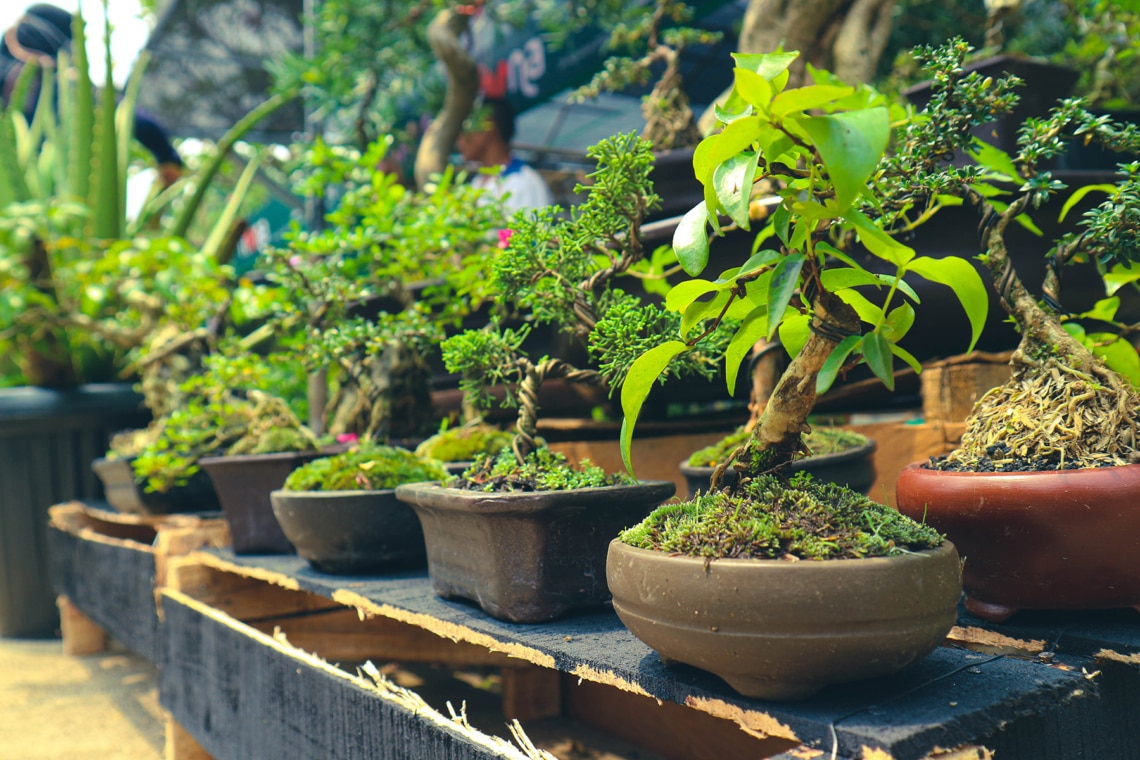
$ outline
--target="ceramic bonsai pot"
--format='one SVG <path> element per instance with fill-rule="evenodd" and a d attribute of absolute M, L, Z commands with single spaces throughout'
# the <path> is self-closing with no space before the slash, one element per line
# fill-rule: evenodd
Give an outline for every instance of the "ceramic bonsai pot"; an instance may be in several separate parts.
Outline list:
<path fill-rule="evenodd" d="M 208 475 L 201 471 L 194 474 L 184 486 L 177 486 L 164 493 L 147 491 L 145 482 L 137 480 L 132 465 L 134 456 L 115 459 L 97 458 L 91 464 L 93 470 L 103 484 L 105 500 L 117 511 L 129 514 L 148 515 L 218 511 L 220 509 L 217 494 Z"/>
<path fill-rule="evenodd" d="M 949 472 L 927 469 L 919 462 L 903 468 L 895 485 L 898 510 L 930 525 L 947 535 L 959 548 L 965 558 L 963 581 L 968 611 L 983 619 L 999 622 L 1021 609 L 1076 610 L 1140 607 L 1140 465 L 1071 470 L 1006 473 Z"/>
<path fill-rule="evenodd" d="M 644 518 L 658 504 L 673 495 L 676 486 L 669 481 L 647 481 L 631 485 L 557 491 L 490 493 L 447 488 L 432 483 L 400 485 L 396 490 L 397 497 L 414 508 L 423 527 L 430 575 L 435 593 L 442 597 L 474 600 L 490 616 L 512 622 L 539 622 L 553 619 L 569 610 L 603 604 L 611 597 L 605 582 L 606 546 L 620 531 Z"/>
<path fill-rule="evenodd" d="M 209 476 L 215 488 L 223 511 L 231 529 L 232 547 L 235 554 L 286 554 L 294 552 L 294 548 L 281 529 L 273 512 L 270 493 L 281 488 L 289 474 L 302 464 L 327 455 L 327 452 L 309 451 L 253 455 L 242 455 L 201 458 L 198 464 Z"/>
<path fill-rule="evenodd" d="M 791 472 L 807 471 L 822 481 L 844 485 L 853 490 L 867 494 L 875 481 L 876 473 L 873 455 L 876 448 L 875 442 L 868 440 L 866 444 L 844 451 L 807 457 L 796 462 L 790 467 Z M 690 498 L 696 495 L 697 491 L 707 492 L 715 467 L 690 465 L 686 460 L 680 464 L 680 470 L 687 480 Z M 736 481 L 737 472 L 729 467 L 723 476 L 723 484 L 728 485 Z"/>
<path fill-rule="evenodd" d="M 891 674 L 924 657 L 942 641 L 955 622 L 961 586 L 960 561 L 953 545 L 948 542 L 936 549 L 893 557 L 845 560 L 800 561 L 692 558 L 635 548 L 614 540 L 610 545 L 606 573 L 616 613 L 633 634 L 658 652 L 664 664 L 684 663 L 715 673 L 743 696 L 777 700 L 803 699 L 829 685 Z"/>
<path fill-rule="evenodd" d="M 331 574 L 361 574 L 387 569 L 404 569 L 424 566 L 426 559 L 422 529 L 414 511 L 396 498 L 393 488 L 370 491 L 295 491 L 275 490 L 270 494 L 273 512 L 285 535 L 301 557 L 305 558 L 316 570 Z"/>

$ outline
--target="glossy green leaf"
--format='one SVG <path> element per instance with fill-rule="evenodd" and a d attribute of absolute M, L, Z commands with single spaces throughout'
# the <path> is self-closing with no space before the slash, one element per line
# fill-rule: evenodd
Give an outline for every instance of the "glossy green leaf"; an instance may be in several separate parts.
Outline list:
<path fill-rule="evenodd" d="M 702 279 L 694 279 L 679 283 L 671 288 L 666 298 L 666 310 L 681 313 L 691 304 L 699 298 L 708 293 L 724 290 L 732 285 L 717 283 Z"/>
<path fill-rule="evenodd" d="M 688 338 L 689 333 L 695 325 L 705 320 L 719 316 L 726 307 L 733 296 L 732 290 L 722 290 L 713 298 L 706 301 L 694 301 L 683 312 L 679 330 L 681 338 Z"/>
<path fill-rule="evenodd" d="M 774 93 L 772 85 L 768 80 L 752 71 L 740 67 L 733 69 L 734 81 L 734 91 L 747 103 L 758 111 L 767 112 L 769 105 Z"/>
<path fill-rule="evenodd" d="M 756 73 L 765 79 L 771 80 L 787 70 L 800 54 L 796 52 L 777 52 L 759 54 L 733 53 L 732 55 L 737 67 Z"/>
<path fill-rule="evenodd" d="M 1113 296 L 1096 301 L 1092 308 L 1082 313 L 1080 316 L 1086 318 L 1110 322 L 1114 320 L 1121 304 L 1121 299 L 1117 296 Z"/>
<path fill-rule="evenodd" d="M 778 238 L 788 247 L 789 242 L 789 235 L 791 223 L 791 215 L 790 211 L 785 204 L 781 203 L 772 214 L 772 224 Z"/>
<path fill-rule="evenodd" d="M 777 251 L 772 249 L 763 249 L 753 254 L 738 270 L 737 275 L 738 276 L 769 266 L 778 260 L 781 254 Z"/>
<path fill-rule="evenodd" d="M 831 387 L 851 352 L 862 342 L 862 335 L 853 335 L 845 338 L 837 344 L 825 360 L 816 378 L 816 394 L 820 395 L 824 393 Z"/>
<path fill-rule="evenodd" d="M 835 186 L 837 200 L 840 210 L 846 210 L 861 194 L 868 179 L 876 168 L 886 149 L 890 133 L 889 116 L 886 107 L 876 107 L 863 111 L 856 111 L 795 119 L 810 136 Z"/>
<path fill-rule="evenodd" d="M 899 342 L 909 331 L 915 322 L 915 310 L 910 304 L 904 303 L 888 312 L 884 320 L 884 326 L 888 338 L 893 342 Z"/>
<path fill-rule="evenodd" d="M 781 322 L 778 330 L 780 341 L 791 358 L 797 356 L 806 344 L 810 336 L 810 326 L 811 316 L 797 313 L 787 317 Z"/>
<path fill-rule="evenodd" d="M 833 101 L 851 94 L 855 91 L 853 87 L 847 86 L 817 85 L 811 85 L 781 92 L 772 100 L 770 112 L 774 118 L 780 118 L 789 114 L 818 108 Z"/>
<path fill-rule="evenodd" d="M 769 328 L 767 337 L 771 338 L 783 317 L 789 303 L 796 291 L 799 283 L 799 276 L 806 258 L 803 253 L 796 253 L 784 257 L 774 268 L 768 288 L 768 322 Z"/>
<path fill-rule="evenodd" d="M 835 294 L 854 309 L 862 321 L 872 325 L 877 325 L 882 321 L 883 317 L 881 308 L 869 300 L 858 291 L 853 289 L 844 289 Z"/>
<path fill-rule="evenodd" d="M 910 353 L 893 342 L 890 345 L 891 352 L 896 356 L 902 359 L 914 370 L 916 374 L 920 374 L 922 370 L 921 363 Z"/>
<path fill-rule="evenodd" d="M 756 310 L 746 317 L 733 336 L 726 352 L 725 363 L 727 388 L 730 395 L 734 393 L 740 368 L 755 344 L 764 338 L 767 331 L 767 314 L 765 310 Z"/>
<path fill-rule="evenodd" d="M 630 454 L 633 432 L 643 404 L 654 384 L 673 358 L 690 349 L 685 342 L 673 340 L 658 346 L 639 356 L 631 366 L 621 389 L 621 400 L 624 417 L 620 437 L 620 451 L 627 470 L 633 476 L 633 471 Z"/>
<path fill-rule="evenodd" d="M 952 289 L 959 300 L 971 324 L 971 338 L 967 351 L 972 350 L 980 336 L 988 315 L 989 293 L 980 275 L 973 265 L 965 259 L 953 255 L 939 259 L 921 257 L 909 262 L 907 269 L 918 274 L 926 279 L 946 285 Z"/>
<path fill-rule="evenodd" d="M 1108 367 L 1127 379 L 1135 387 L 1140 387 L 1140 356 L 1130 342 L 1110 333 L 1090 333 L 1087 338 L 1093 343 L 1092 350 L 1095 355 L 1104 361 Z"/>
<path fill-rule="evenodd" d="M 899 267 L 904 266 L 916 256 L 915 251 L 886 233 L 857 209 L 852 208 L 846 212 L 846 216 L 855 225 L 861 242 L 871 253 Z"/>
<path fill-rule="evenodd" d="M 890 390 L 894 391 L 893 356 L 890 347 L 890 342 L 881 332 L 875 331 L 863 336 L 862 346 L 864 358 L 872 371 L 884 384 Z"/>
<path fill-rule="evenodd" d="M 692 276 L 700 274 L 708 263 L 709 243 L 706 225 L 706 204 L 702 201 L 683 216 L 674 233 L 673 240 L 673 247 L 678 260 L 685 272 Z"/>
<path fill-rule="evenodd" d="M 706 186 L 712 183 L 714 170 L 722 163 L 751 146 L 755 139 L 760 125 L 760 118 L 756 116 L 748 116 L 737 120 L 728 125 L 721 132 L 705 137 L 694 151 L 693 163 L 696 178 Z"/>
<path fill-rule="evenodd" d="M 843 289 L 863 285 L 870 285 L 880 289 L 883 284 L 875 275 L 861 268 L 845 267 L 834 267 L 824 270 L 820 275 L 820 282 L 825 289 L 833 293 Z"/>
<path fill-rule="evenodd" d="M 1110 194 L 1116 192 L 1116 186 L 1111 184 L 1090 184 L 1081 187 L 1074 191 L 1066 201 L 1063 206 L 1058 218 L 1059 222 L 1064 221 L 1067 215 L 1072 209 L 1076 205 L 1088 194 L 1095 191 Z"/>
<path fill-rule="evenodd" d="M 714 170 L 713 183 L 720 205 L 734 222 L 745 230 L 750 230 L 749 205 L 753 184 L 755 180 L 759 158 L 759 154 L 749 151 L 734 155 L 721 164 Z"/>
<path fill-rule="evenodd" d="M 1107 295 L 1114 295 L 1119 289 L 1129 284 L 1140 281 L 1140 265 L 1128 264 L 1129 265 L 1117 264 L 1109 272 L 1104 275 L 1104 279 Z"/>

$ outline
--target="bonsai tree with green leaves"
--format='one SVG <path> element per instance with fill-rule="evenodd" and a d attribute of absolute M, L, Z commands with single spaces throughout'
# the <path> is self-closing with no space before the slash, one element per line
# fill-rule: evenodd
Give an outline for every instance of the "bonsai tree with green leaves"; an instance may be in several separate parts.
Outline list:
<path fill-rule="evenodd" d="M 951 287 L 969 316 L 972 336 L 963 338 L 964 349 L 978 339 L 987 313 L 986 289 L 978 273 L 966 259 L 922 257 L 894 236 L 924 222 L 945 202 L 946 189 L 980 181 L 984 167 L 948 168 L 941 157 L 971 145 L 968 127 L 986 121 L 1009 100 L 1010 85 L 969 78 L 959 100 L 941 101 L 913 120 L 888 156 L 893 124 L 904 122 L 905 113 L 869 87 L 846 85 L 828 73 L 809 68 L 813 83 L 788 89 L 788 69 L 797 56 L 795 52 L 736 56 L 735 87 L 718 114 L 723 128 L 700 143 L 693 156 L 696 175 L 705 187 L 705 200 L 683 217 L 674 238 L 675 252 L 691 279 L 674 285 L 666 299 L 667 308 L 681 315 L 681 327 L 629 363 L 621 397 L 625 418 L 621 444 L 627 464 L 633 425 L 654 382 L 673 362 L 695 350 L 694 339 L 731 317 L 738 319 L 724 355 L 730 390 L 742 360 L 757 340 L 778 336 L 792 358 L 746 442 L 718 467 L 711 492 L 681 510 L 692 520 L 703 514 L 731 516 L 739 499 L 776 515 L 798 504 L 827 515 L 829 499 L 864 529 L 863 509 L 894 526 L 895 519 L 858 493 L 836 501 L 827 488 L 800 476 L 781 487 L 779 473 L 804 452 L 803 438 L 814 402 L 845 369 L 864 361 L 882 382 L 893 389 L 895 358 L 920 370 L 918 362 L 898 343 L 913 324 L 918 297 L 905 278 L 916 275 Z M 711 279 L 698 278 L 710 261 L 710 234 L 753 227 L 753 186 L 762 181 L 775 188 L 780 201 L 757 232 L 751 258 Z M 847 557 L 908 547 L 913 530 L 901 525 L 892 538 L 851 550 Z M 850 254 L 856 243 L 890 266 L 887 275 L 868 271 Z M 756 541 L 756 556 L 781 556 L 789 551 L 789 540 Z M 733 465 L 741 475 L 731 492 L 716 491 L 722 472 Z M 803 555 L 818 557 L 835 555 L 825 542 Z M 863 293 L 868 287 L 881 293 L 877 303 Z"/>
<path fill-rule="evenodd" d="M 528 313 L 535 324 L 553 324 L 575 338 L 588 340 L 591 352 L 599 359 L 598 367 L 576 367 L 558 357 L 531 358 L 523 345 L 530 328 L 527 323 L 516 329 L 493 323 L 483 329 L 465 331 L 443 342 L 443 359 L 449 371 L 461 374 L 461 388 L 482 407 L 493 403 L 490 387 L 502 384 L 508 388 L 505 404 L 518 408 L 513 444 L 495 461 L 488 459 L 465 477 L 478 484 L 500 479 L 502 471 L 526 466 L 532 471 L 552 462 L 553 457 L 538 438 L 539 388 L 548 380 L 559 378 L 572 383 L 620 385 L 624 377 L 622 357 L 632 360 L 641 346 L 666 324 L 676 326 L 679 321 L 656 305 L 645 304 L 616 287 L 616 280 L 646 259 L 640 236 L 641 223 L 658 201 L 648 177 L 653 161 L 651 144 L 632 133 L 604 139 L 587 152 L 598 164 L 590 185 L 578 188 L 587 198 L 564 218 L 557 206 L 540 210 L 532 216 L 517 215 L 507 248 L 494 260 L 491 287 L 500 299 Z M 694 351 L 670 369 L 675 374 L 700 373 L 710 377 L 717 370 L 701 351 Z M 711 335 L 699 343 L 702 348 L 715 338 Z"/>
<path fill-rule="evenodd" d="M 448 170 L 424 191 L 407 190 L 392 174 L 376 171 L 391 140 L 385 139 L 360 152 L 317 142 L 308 161 L 320 171 L 313 176 L 318 191 L 331 181 L 344 189 L 336 208 L 327 214 L 325 230 L 294 235 L 288 247 L 269 253 L 270 277 L 280 289 L 272 323 L 280 347 L 297 355 L 311 373 L 330 368 L 334 391 L 326 411 L 327 430 L 334 435 L 352 434 L 366 438 L 411 437 L 435 429 L 439 423 L 432 409 L 429 359 L 447 329 L 453 329 L 483 303 L 488 261 L 498 249 L 499 233 L 507 224 L 501 205 L 464 181 L 464 176 Z"/>

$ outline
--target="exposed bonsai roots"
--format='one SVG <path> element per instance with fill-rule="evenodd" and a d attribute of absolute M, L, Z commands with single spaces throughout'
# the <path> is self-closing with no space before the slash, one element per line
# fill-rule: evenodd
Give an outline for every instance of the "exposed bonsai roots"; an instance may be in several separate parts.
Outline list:
<path fill-rule="evenodd" d="M 1135 460 L 1140 422 L 1140 395 L 1122 378 L 1082 349 L 1083 357 L 1042 345 L 1027 337 L 1012 358 L 1013 375 L 1008 382 L 992 390 L 980 399 L 970 417 L 960 447 L 945 458 L 946 465 L 960 469 L 979 469 L 979 463 L 989 460 L 985 467 L 1000 471 L 1010 469 L 1054 469 L 1132 464 Z"/>

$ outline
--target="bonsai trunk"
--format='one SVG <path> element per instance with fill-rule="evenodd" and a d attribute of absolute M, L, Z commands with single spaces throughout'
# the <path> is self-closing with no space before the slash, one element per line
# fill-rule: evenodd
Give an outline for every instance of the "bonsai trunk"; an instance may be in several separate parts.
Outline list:
<path fill-rule="evenodd" d="M 971 469 L 983 458 L 1027 460 L 1042 468 L 1050 462 L 1058 467 L 1078 462 L 1084 465 L 1127 463 L 1135 458 L 1140 424 L 1138 417 L 1139 395 L 1126 381 L 1065 330 L 1057 314 L 1042 307 L 1037 298 L 1029 292 L 1014 271 L 1004 240 L 1004 232 L 1010 221 L 1024 210 L 1027 201 L 1023 197 L 999 216 L 984 241 L 985 262 L 992 275 L 1004 308 L 1014 319 L 1022 338 L 1011 359 L 1012 379 L 983 396 L 971 415 L 959 448 L 947 459 Z"/>
<path fill-rule="evenodd" d="M 512 446 L 516 458 L 520 463 L 539 446 L 537 435 L 538 392 L 541 385 L 546 379 L 561 378 L 573 383 L 597 384 L 602 381 L 601 374 L 594 370 L 580 370 L 559 359 L 548 359 L 536 365 L 524 358 L 520 360 L 523 377 L 518 390 L 519 410 L 516 425 L 516 433 Z"/>
<path fill-rule="evenodd" d="M 802 448 L 801 436 L 808 431 L 807 419 L 817 398 L 816 387 L 817 376 L 834 347 L 845 337 L 860 332 L 860 319 L 852 308 L 832 293 L 821 290 L 813 301 L 814 316 L 808 341 L 786 369 L 773 391 L 748 441 L 731 457 L 717 468 L 712 480 L 713 489 L 718 487 L 723 472 L 735 459 L 740 461 L 736 468 L 752 476 L 781 467 L 791 461 Z"/>
<path fill-rule="evenodd" d="M 36 335 L 17 339 L 22 357 L 21 370 L 29 384 L 41 387 L 71 387 L 79 384 L 79 378 L 72 360 L 65 329 L 48 322 L 36 328 Z M 38 238 L 34 238 L 29 246 L 25 259 L 29 280 L 40 292 L 49 297 L 58 308 L 59 302 L 58 295 L 55 290 L 49 255 L 44 242 Z"/>
<path fill-rule="evenodd" d="M 422 190 L 432 175 L 442 172 L 447 166 L 450 151 L 461 131 L 463 122 L 471 112 L 478 89 L 478 69 L 459 38 L 469 27 L 469 17 L 454 10 L 443 10 L 435 17 L 429 26 L 427 34 L 430 45 L 436 56 L 446 67 L 448 80 L 444 106 L 440 113 L 428 128 L 418 148 L 414 169 L 416 186 Z"/>

